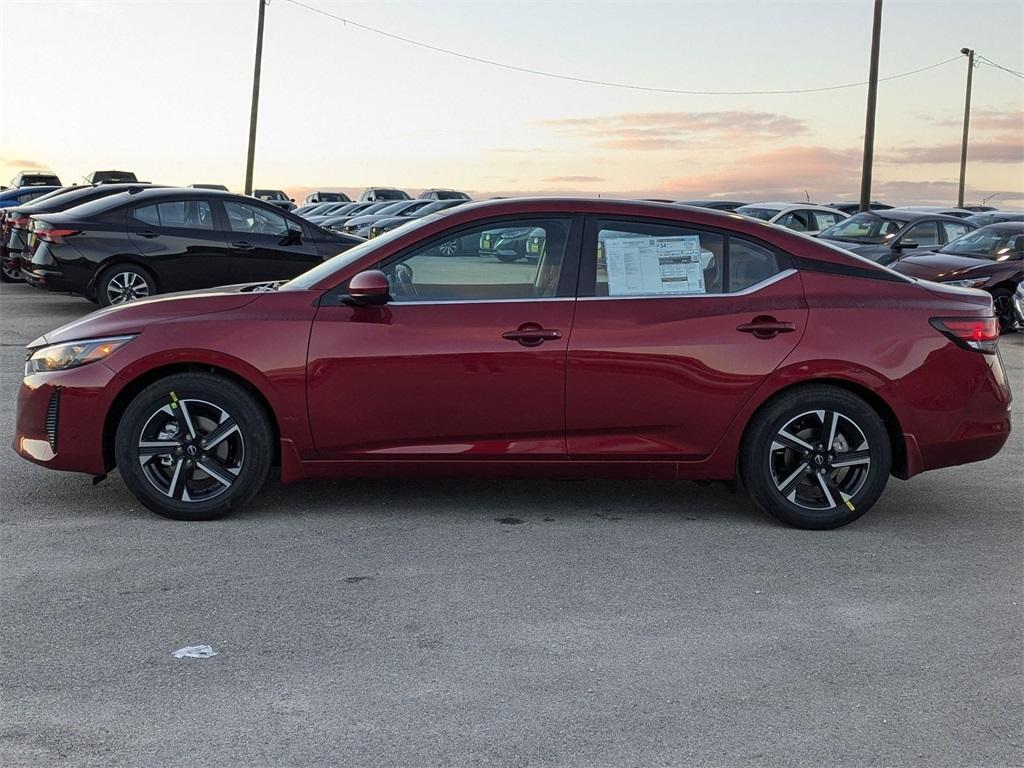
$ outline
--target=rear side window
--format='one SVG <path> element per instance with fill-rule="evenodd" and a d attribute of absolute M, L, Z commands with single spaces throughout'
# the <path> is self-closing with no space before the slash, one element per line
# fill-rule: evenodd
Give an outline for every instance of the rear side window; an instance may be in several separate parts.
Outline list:
<path fill-rule="evenodd" d="M 800 232 L 806 232 L 812 229 L 809 219 L 810 212 L 801 210 L 799 211 L 791 211 L 780 218 L 776 223 L 789 229 Z"/>
<path fill-rule="evenodd" d="M 740 237 L 663 223 L 598 220 L 596 260 L 588 264 L 585 252 L 581 278 L 581 295 L 588 295 L 589 274 L 593 274 L 593 295 L 615 297 L 710 295 L 742 291 L 770 278 L 789 266 L 788 260 L 766 247 Z"/>
<path fill-rule="evenodd" d="M 200 200 L 189 200 L 162 203 L 136 208 L 133 212 L 134 218 L 150 226 L 173 228 L 214 229 L 211 207 L 208 202 Z"/>
<path fill-rule="evenodd" d="M 837 223 L 841 219 L 837 214 L 833 213 L 818 211 L 813 211 L 812 214 L 815 220 L 817 230 L 823 230 Z"/>
<path fill-rule="evenodd" d="M 946 237 L 947 242 L 955 239 L 965 234 L 969 231 L 969 227 L 963 224 L 959 224 L 950 222 L 942 222 L 942 226 Z"/>

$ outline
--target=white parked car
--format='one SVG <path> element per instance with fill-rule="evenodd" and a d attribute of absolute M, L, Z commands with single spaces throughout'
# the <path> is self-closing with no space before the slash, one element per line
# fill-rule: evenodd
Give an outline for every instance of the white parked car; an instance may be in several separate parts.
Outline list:
<path fill-rule="evenodd" d="M 758 219 L 796 231 L 814 235 L 848 217 L 845 213 L 831 207 L 806 203 L 770 202 L 766 203 L 750 204 L 736 209 L 736 213 L 752 218 Z"/>

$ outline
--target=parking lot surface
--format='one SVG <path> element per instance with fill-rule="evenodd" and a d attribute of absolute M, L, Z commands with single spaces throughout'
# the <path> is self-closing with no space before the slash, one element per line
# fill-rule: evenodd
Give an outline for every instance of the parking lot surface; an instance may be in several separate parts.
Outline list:
<path fill-rule="evenodd" d="M 1001 345 L 1017 401 L 1010 445 L 992 461 L 892 482 L 873 512 L 847 528 L 825 533 L 786 529 L 758 513 L 743 495 L 688 483 L 343 481 L 267 487 L 246 512 L 221 521 L 194 525 L 169 521 L 143 510 L 115 475 L 94 487 L 86 476 L 50 472 L 25 462 L 9 450 L 25 342 L 94 308 L 83 300 L 4 284 L 0 304 L 0 449 L 4 450 L 0 591 L 0 765 L 439 766 L 887 765 L 1016 766 L 1023 764 L 1024 455 L 1024 335 L 1004 337 Z M 175 659 L 175 649 L 209 643 L 219 655 L 206 659 Z"/>

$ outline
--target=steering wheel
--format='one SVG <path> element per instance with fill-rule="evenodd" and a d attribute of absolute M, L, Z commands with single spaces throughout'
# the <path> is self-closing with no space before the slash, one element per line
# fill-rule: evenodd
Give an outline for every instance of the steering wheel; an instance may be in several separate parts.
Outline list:
<path fill-rule="evenodd" d="M 408 264 L 400 263 L 393 267 L 391 271 L 392 283 L 392 293 L 396 296 L 400 297 L 413 298 L 417 297 L 418 293 L 414 283 L 414 273 L 412 268 Z"/>

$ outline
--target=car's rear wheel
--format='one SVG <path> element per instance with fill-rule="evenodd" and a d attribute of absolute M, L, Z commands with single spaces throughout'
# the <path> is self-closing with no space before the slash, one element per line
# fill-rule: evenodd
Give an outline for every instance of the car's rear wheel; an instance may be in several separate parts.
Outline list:
<path fill-rule="evenodd" d="M 156 294 L 156 284 L 154 279 L 148 271 L 134 264 L 115 264 L 104 270 L 97 281 L 96 296 L 102 307 L 128 302 L 135 299 L 147 297 Z"/>
<path fill-rule="evenodd" d="M 204 373 L 185 373 L 168 376 L 147 387 L 131 401 L 121 418 L 115 438 L 115 458 L 126 485 L 145 506 L 162 516 L 178 520 L 198 521 L 219 518 L 251 500 L 266 481 L 273 454 L 273 438 L 267 415 L 253 396 L 242 387 L 226 378 Z"/>
<path fill-rule="evenodd" d="M 1001 332 L 1006 333 L 1014 331 L 1016 327 L 1015 316 L 1013 302 L 1013 292 L 1005 288 L 998 288 L 992 291 L 994 310 L 999 323 Z"/>
<path fill-rule="evenodd" d="M 0 262 L 0 282 L 8 283 L 23 282 L 20 273 L 20 269 L 17 265 L 13 266 L 10 266 L 6 263 Z"/>
<path fill-rule="evenodd" d="M 808 385 L 784 393 L 761 409 L 748 426 L 740 456 L 742 479 L 755 503 L 771 516 L 793 526 L 810 529 L 830 529 L 848 524 L 867 512 L 881 495 L 890 474 L 892 455 L 890 441 L 883 421 L 869 404 L 842 388 L 826 385 Z"/>

